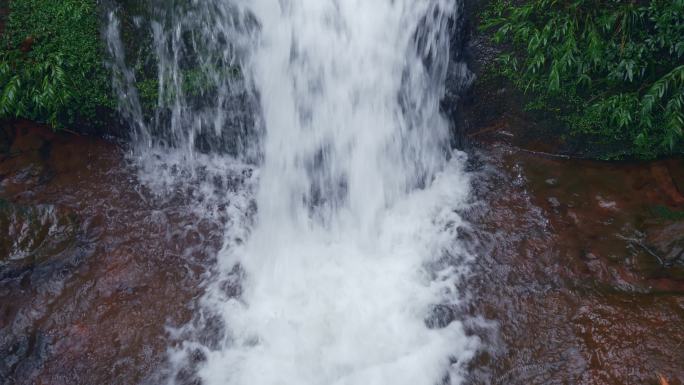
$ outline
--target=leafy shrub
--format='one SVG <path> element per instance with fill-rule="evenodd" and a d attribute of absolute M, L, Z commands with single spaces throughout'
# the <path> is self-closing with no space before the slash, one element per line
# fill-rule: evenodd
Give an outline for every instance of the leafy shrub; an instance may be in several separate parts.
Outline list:
<path fill-rule="evenodd" d="M 95 0 L 11 0 L 10 13 L 4 34 L 0 39 L 0 117 L 20 117 L 48 123 L 57 129 L 79 121 L 87 121 L 97 125 L 98 109 L 113 106 L 108 93 L 109 79 L 103 64 L 103 49 L 99 31 L 99 19 Z"/>
<path fill-rule="evenodd" d="M 646 0 L 642 1 L 610 0 L 536 0 L 516 1 L 496 0 L 484 14 L 483 30 L 493 31 L 493 40 L 505 48 L 499 58 L 500 71 L 520 88 L 534 97 L 530 107 L 555 111 L 575 132 L 599 136 L 604 142 L 622 144 L 621 155 L 651 158 L 667 154 L 684 152 L 684 0 Z"/>

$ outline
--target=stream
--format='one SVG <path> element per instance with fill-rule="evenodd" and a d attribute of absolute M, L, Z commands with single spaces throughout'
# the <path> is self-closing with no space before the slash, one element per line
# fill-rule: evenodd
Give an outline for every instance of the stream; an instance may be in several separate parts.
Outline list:
<path fill-rule="evenodd" d="M 19 121 L 7 124 L 3 132 L 8 148 L 0 157 L 0 384 L 251 384 L 363 385 L 386 384 L 684 384 L 684 273 L 683 160 L 673 159 L 647 163 L 607 163 L 558 158 L 495 138 L 460 146 L 453 116 L 445 114 L 444 100 L 465 90 L 473 79 L 453 38 L 463 30 L 462 4 L 455 0 L 333 1 L 209 0 L 202 2 L 150 2 L 152 19 L 134 18 L 132 25 L 113 6 L 104 33 L 121 113 L 133 132 L 126 142 L 54 132 L 33 122 Z M 124 35 L 133 24 L 152 44 L 158 91 L 155 106 L 145 105 Z"/>

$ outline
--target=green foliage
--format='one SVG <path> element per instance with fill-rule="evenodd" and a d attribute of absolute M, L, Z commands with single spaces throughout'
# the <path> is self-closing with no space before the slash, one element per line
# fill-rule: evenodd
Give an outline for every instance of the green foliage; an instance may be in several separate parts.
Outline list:
<path fill-rule="evenodd" d="M 46 122 L 56 128 L 86 120 L 96 125 L 99 108 L 113 106 L 108 93 L 109 82 L 107 72 L 103 65 L 103 49 L 99 31 L 99 20 L 96 0 L 11 0 L 10 13 L 4 34 L 0 39 L 0 117 L 20 117 Z"/>
<path fill-rule="evenodd" d="M 604 0 L 532 0 L 512 2 L 504 0 L 496 0 L 484 14 L 483 30 L 493 31 L 493 40 L 504 47 L 504 53 L 499 56 L 500 71 L 520 88 L 535 97 L 531 106 L 535 108 L 558 109 L 557 115 L 567 122 L 575 132 L 598 136 L 608 143 L 623 143 L 623 155 L 651 158 L 667 154 L 684 152 L 684 0 L 652 0 L 648 1 Z"/>
<path fill-rule="evenodd" d="M 138 81 L 136 83 L 142 105 L 146 111 L 150 111 L 158 107 L 168 107 L 172 105 L 177 96 L 175 88 L 163 87 L 163 93 L 160 98 L 160 90 L 158 77 L 149 77 L 144 80 Z M 207 69 L 193 68 L 194 69 L 185 70 L 180 73 L 182 95 L 192 98 L 199 97 L 204 97 L 211 94 L 215 89 L 215 80 L 208 75 L 209 71 Z M 214 74 L 222 78 L 226 78 L 239 79 L 241 75 L 240 69 L 236 66 L 223 69 L 210 68 Z M 139 77 L 143 78 L 144 74 Z"/>

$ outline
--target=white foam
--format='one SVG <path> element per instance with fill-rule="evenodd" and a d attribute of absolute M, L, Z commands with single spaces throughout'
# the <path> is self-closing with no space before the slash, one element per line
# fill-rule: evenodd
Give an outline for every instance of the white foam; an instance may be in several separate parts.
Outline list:
<path fill-rule="evenodd" d="M 206 384 L 436 384 L 448 374 L 452 385 L 460 383 L 463 366 L 475 350 L 477 341 L 465 336 L 460 322 L 453 322 L 444 329 L 428 329 L 425 322 L 430 306 L 436 304 L 457 305 L 460 296 L 454 291 L 466 265 L 431 272 L 426 266 L 447 251 L 454 254 L 462 253 L 456 242 L 456 229 L 463 224 L 454 209 L 464 207 L 467 194 L 467 178 L 460 169 L 462 157 L 454 160 L 428 189 L 415 191 L 382 213 L 378 230 L 370 237 L 360 237 L 356 229 L 330 230 L 319 228 L 306 232 L 285 227 L 277 233 L 270 233 L 258 225 L 250 241 L 244 247 L 234 250 L 247 273 L 242 299 L 228 299 L 218 293 L 209 296 L 205 305 L 220 310 L 231 331 L 220 350 L 206 350 L 208 361 L 200 373 Z"/>
<path fill-rule="evenodd" d="M 171 128 L 156 127 L 162 120 L 144 123 L 131 72 L 126 69 L 115 17 L 107 34 L 115 68 L 121 68 L 115 82 L 124 107 L 141 132 L 134 153 L 140 164 L 140 180 L 156 192 L 177 191 L 189 184 L 203 203 L 196 212 L 211 216 L 222 203 L 228 202 L 225 242 L 194 322 L 170 332 L 184 343 L 170 350 L 171 384 L 183 368 L 199 365 L 198 373 L 205 385 L 334 385 L 430 385 L 445 382 L 456 385 L 462 382 L 464 366 L 477 348 L 477 339 L 467 336 L 458 319 L 430 328 L 427 321 L 435 304 L 457 309 L 463 295 L 457 289 L 471 258 L 458 244 L 457 229 L 464 226 L 458 212 L 467 207 L 470 185 L 463 154 L 449 151 L 449 125 L 439 111 L 449 59 L 447 19 L 458 11 L 458 0 L 209 0 L 166 9 L 178 24 L 153 23 L 159 63 L 160 95 L 171 86 L 172 106 L 160 97 L 158 109 L 171 108 Z M 264 137 L 239 139 L 256 145 L 236 147 L 250 153 L 227 155 L 196 153 L 196 140 L 209 129 L 220 135 L 236 106 L 224 101 L 242 91 L 259 97 L 253 133 Z M 207 55 L 199 60 L 220 98 L 197 111 L 183 94 L 182 59 L 188 51 Z M 223 68 L 234 63 L 238 51 L 244 77 L 238 84 L 222 75 Z M 216 315 L 223 322 L 226 332 L 208 327 Z M 195 31 L 191 51 L 180 31 Z M 198 349 L 206 359 L 192 361 Z M 249 176 L 239 183 L 231 182 L 247 172 Z M 154 138 L 158 131 L 170 137 Z M 253 199 L 259 212 L 253 216 Z M 229 191 L 219 188 L 234 183 Z"/>
<path fill-rule="evenodd" d="M 436 38 L 444 24 L 421 26 L 424 16 L 455 11 L 448 1 L 334 1 L 322 0 L 282 1 L 256 0 L 243 5 L 259 19 L 261 42 L 251 56 L 252 80 L 260 94 L 265 126 L 264 157 L 257 201 L 259 211 L 253 232 L 246 245 L 227 247 L 220 256 L 223 272 L 229 272 L 238 263 L 246 273 L 240 298 L 227 298 L 216 286 L 205 296 L 204 305 L 221 313 L 229 332 L 218 349 L 206 349 L 207 361 L 199 372 L 206 384 L 266 385 L 283 384 L 392 384 L 431 385 L 449 378 L 451 384 L 460 383 L 463 364 L 472 356 L 476 341 L 467 337 L 458 321 L 440 329 L 429 329 L 425 322 L 434 304 L 458 304 L 457 284 L 466 265 L 453 266 L 433 272 L 427 266 L 445 255 L 463 255 L 456 242 L 456 230 L 462 223 L 456 211 L 465 207 L 469 183 L 462 169 L 463 155 L 457 154 L 447 163 L 446 143 L 449 129 L 438 109 L 442 76 L 435 77 L 425 66 L 414 39 L 420 28 L 433 28 L 425 33 Z"/>

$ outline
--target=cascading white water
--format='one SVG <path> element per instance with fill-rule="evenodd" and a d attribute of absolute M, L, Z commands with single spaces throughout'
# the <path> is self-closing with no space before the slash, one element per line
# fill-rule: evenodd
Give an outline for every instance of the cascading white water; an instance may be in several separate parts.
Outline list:
<path fill-rule="evenodd" d="M 460 322 L 449 317 L 435 322 L 434 308 L 457 308 L 462 297 L 457 288 L 470 258 L 457 241 L 457 230 L 465 225 L 457 213 L 467 206 L 469 183 L 463 154 L 449 150 L 449 125 L 439 111 L 449 58 L 447 22 L 459 9 L 457 0 L 236 0 L 231 3 L 230 22 L 243 17 L 257 26 L 240 37 L 253 43 L 241 62 L 246 84 L 254 85 L 264 132 L 260 140 L 255 224 L 227 227 L 224 246 L 201 303 L 200 319 L 219 319 L 224 326 L 208 339 L 188 336 L 206 334 L 206 322 L 198 322 L 176 331 L 184 342 L 170 354 L 171 365 L 184 366 L 199 350 L 201 358 L 196 374 L 207 384 L 264 385 L 289 384 L 323 385 L 336 384 L 460 384 L 465 364 L 473 354 L 478 341 L 466 335 Z M 206 120 L 206 110 L 195 116 L 178 99 L 173 110 L 183 112 L 180 127 L 193 126 L 193 116 Z M 164 74 L 176 59 L 160 54 L 159 73 Z M 213 52 L 201 63 L 226 63 L 225 57 Z M 170 381 L 175 383 L 181 370 L 171 371 Z M 239 207 L 249 206 L 241 195 Z M 236 158 L 225 156 L 224 162 L 234 162 Z M 226 39 L 222 31 L 215 39 Z M 211 1 L 215 6 L 228 2 Z"/>
<path fill-rule="evenodd" d="M 121 115 L 131 125 L 132 137 L 131 154 L 140 168 L 140 179 L 161 195 L 180 190 L 189 182 L 202 185 L 199 190 L 213 190 L 213 179 L 227 179 L 228 183 L 258 159 L 259 114 L 254 110 L 254 97 L 245 83 L 245 77 L 239 75 L 241 58 L 251 42 L 252 20 L 239 15 L 232 1 L 222 0 L 151 0 L 146 4 L 129 5 L 125 13 L 120 6 L 111 5 L 104 36 L 109 54 L 113 89 L 117 93 Z M 204 192 L 203 196 L 216 205 L 221 198 Z M 153 88 L 156 97 L 143 101 L 143 93 L 150 94 Z M 126 34 L 128 40 L 125 45 L 121 35 Z M 135 14 L 134 11 L 144 10 L 144 15 Z M 121 21 L 123 15 L 128 19 Z"/>

